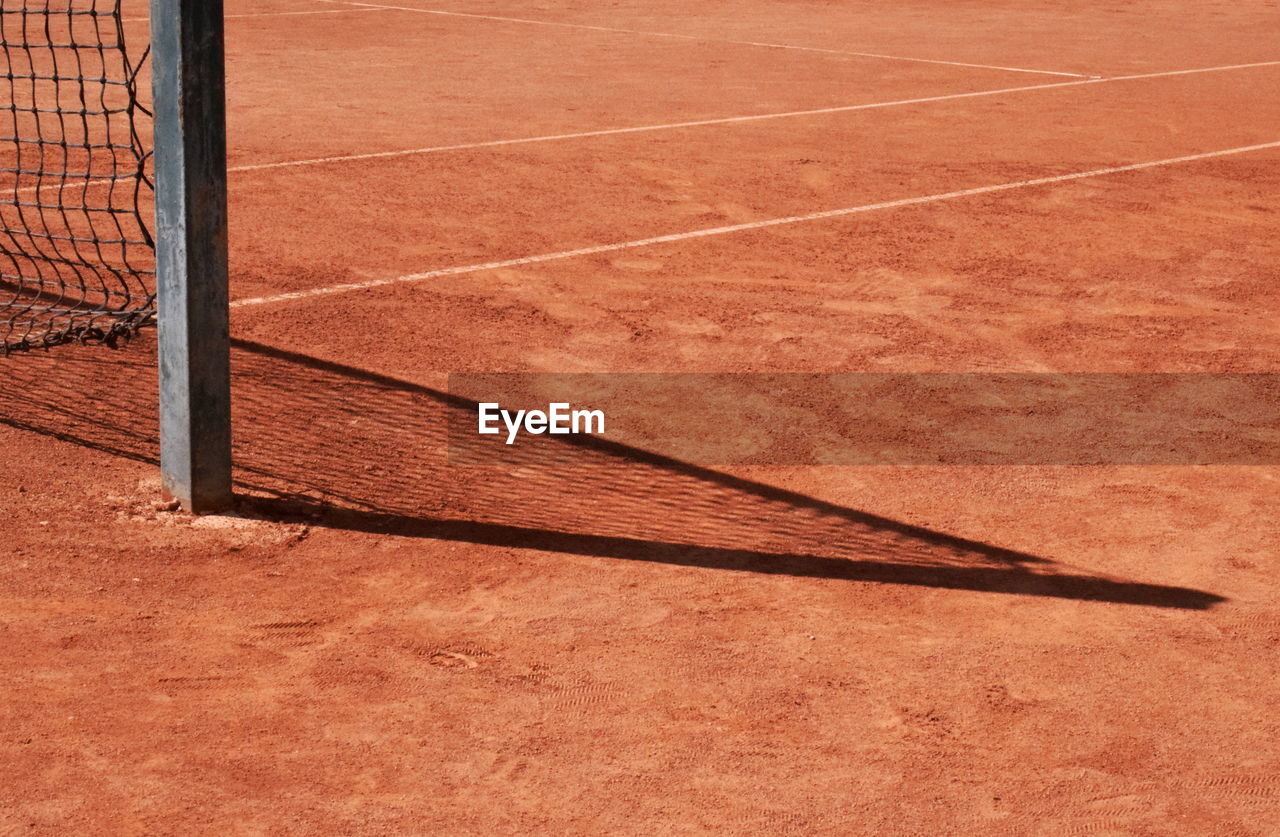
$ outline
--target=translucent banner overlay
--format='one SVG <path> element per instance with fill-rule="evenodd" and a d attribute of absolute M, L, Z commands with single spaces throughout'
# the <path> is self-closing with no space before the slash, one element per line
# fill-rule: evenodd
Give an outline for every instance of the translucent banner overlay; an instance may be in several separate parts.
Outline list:
<path fill-rule="evenodd" d="M 1280 464 L 1280 374 L 1160 373 L 1156 374 L 1060 373 L 937 374 L 463 373 L 450 375 L 449 456 L 453 465 L 478 465 L 527 460 L 540 447 L 570 445 L 621 445 L 699 465 L 1270 465 Z"/>

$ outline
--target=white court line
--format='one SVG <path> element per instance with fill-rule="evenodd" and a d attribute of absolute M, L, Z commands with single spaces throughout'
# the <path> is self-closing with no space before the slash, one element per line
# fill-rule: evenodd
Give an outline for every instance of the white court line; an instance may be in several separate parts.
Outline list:
<path fill-rule="evenodd" d="M 228 171 L 234 173 L 421 155 L 453 151 L 648 132 L 860 111 L 916 104 L 985 97 L 1011 93 L 1127 81 L 1179 76 L 1263 67 L 1280 66 L 1280 60 L 1242 64 L 1158 72 L 1094 79 L 1087 79 L 881 102 L 803 110 L 709 119 L 497 140 L 389 151 L 244 165 L 229 167 Z M 114 182 L 113 177 L 67 183 L 66 188 L 78 190 L 87 186 L 105 185 Z M 61 183 L 18 188 L 16 194 L 26 194 L 60 189 Z"/>
<path fill-rule="evenodd" d="M 329 10 L 319 10 L 249 13 L 227 14 L 225 18 L 231 19 L 283 16 L 322 14 L 334 14 L 341 13 L 386 11 L 388 10 L 372 7 Z"/>
<path fill-rule="evenodd" d="M 411 12 L 442 16 L 459 17 L 546 26 L 627 34 L 777 49 L 861 57 L 898 61 L 935 64 L 1002 71 L 1085 78 L 1093 78 L 1085 74 L 922 58 L 764 42 L 721 39 L 701 36 L 601 26 L 442 10 L 368 3 L 351 0 L 320 0 L 320 2 L 339 3 L 352 6 Z"/>
<path fill-rule="evenodd" d="M 846 216 L 875 211 L 923 204 L 1160 167 L 1280 147 L 1280 141 L 1125 165 L 953 191 L 746 223 L 677 233 L 660 236 L 485 263 L 446 268 L 395 277 L 338 285 L 233 301 L 229 307 L 238 308 L 350 292 L 486 271 L 541 263 L 670 243 Z"/>
<path fill-rule="evenodd" d="M 1280 61 L 1159 72 L 1095 79 L 1086 79 L 889 101 L 822 108 L 647 125 L 508 139 L 481 141 L 458 144 L 257 164 L 242 165 L 229 168 L 232 173 L 419 155 L 473 149 L 657 131 L 859 111 L 926 103 L 985 97 L 1013 93 L 1111 82 L 1157 78 L 1280 65 Z"/>
<path fill-rule="evenodd" d="M 364 12 L 387 11 L 389 10 L 369 6 L 369 8 L 349 8 L 349 9 L 272 12 L 225 14 L 224 18 L 231 19 L 307 15 L 354 13 Z M 134 17 L 132 18 L 123 18 L 123 22 L 149 22 L 151 17 Z"/>
<path fill-rule="evenodd" d="M 854 105 L 677 122 L 508 139 L 480 141 L 468 143 L 369 153 L 236 166 L 228 169 L 233 172 L 241 172 L 417 155 L 462 150 L 666 130 L 848 112 L 959 99 L 989 96 L 1031 90 L 1095 83 L 1101 80 L 1084 80 L 1015 87 Z"/>

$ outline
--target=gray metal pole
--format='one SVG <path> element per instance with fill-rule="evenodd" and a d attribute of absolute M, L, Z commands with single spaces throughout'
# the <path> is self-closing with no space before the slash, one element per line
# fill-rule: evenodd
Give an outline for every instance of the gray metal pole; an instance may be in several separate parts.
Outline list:
<path fill-rule="evenodd" d="M 224 510 L 232 504 L 227 242 L 226 157 L 223 0 L 151 0 L 152 56 L 154 99 L 161 464 L 164 491 L 192 513 L 210 513 Z"/>

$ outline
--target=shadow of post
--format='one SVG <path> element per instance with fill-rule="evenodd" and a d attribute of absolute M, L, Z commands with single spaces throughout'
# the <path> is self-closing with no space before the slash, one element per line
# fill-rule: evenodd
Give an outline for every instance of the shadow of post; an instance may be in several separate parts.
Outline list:
<path fill-rule="evenodd" d="M 450 466 L 447 435 L 451 414 L 474 416 L 475 403 L 426 386 L 239 339 L 233 349 L 236 434 L 236 477 L 245 512 L 281 519 L 305 516 L 329 527 L 735 571 L 980 591 L 1188 609 L 1206 609 L 1225 599 L 1210 592 L 1083 574 L 1041 557 L 908 524 L 594 437 L 566 436 L 530 449 L 514 446 L 490 465 Z M 154 365 L 148 337 L 118 352 L 71 350 L 15 356 L 0 360 L 0 422 L 134 460 L 157 462 Z"/>

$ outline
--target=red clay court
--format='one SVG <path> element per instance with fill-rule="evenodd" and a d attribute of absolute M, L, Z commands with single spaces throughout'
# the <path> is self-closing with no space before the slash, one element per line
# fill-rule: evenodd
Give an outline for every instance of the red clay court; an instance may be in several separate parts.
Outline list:
<path fill-rule="evenodd" d="M 558 0 L 227 0 L 231 287 L 237 515 L 194 517 L 157 506 L 155 340 L 148 330 L 119 350 L 77 345 L 0 357 L 0 683 L 0 834 L 883 835 L 1270 835 L 1280 833 L 1280 465 L 702 466 L 623 446 L 567 446 L 472 468 L 448 460 L 451 373 L 1272 373 L 1280 369 L 1280 3 L 1176 0 L 1125 3 L 989 0 L 709 0 L 700 3 Z M 147 41 L 146 3 L 133 0 L 124 25 L 134 44 Z"/>

